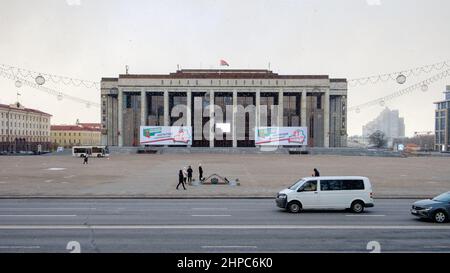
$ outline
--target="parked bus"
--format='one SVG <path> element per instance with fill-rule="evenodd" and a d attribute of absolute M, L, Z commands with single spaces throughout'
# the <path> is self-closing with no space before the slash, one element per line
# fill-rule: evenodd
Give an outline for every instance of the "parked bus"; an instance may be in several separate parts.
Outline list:
<path fill-rule="evenodd" d="M 72 149 L 72 153 L 74 157 L 87 157 L 85 156 L 92 157 L 104 157 L 109 156 L 108 146 L 74 146 Z"/>

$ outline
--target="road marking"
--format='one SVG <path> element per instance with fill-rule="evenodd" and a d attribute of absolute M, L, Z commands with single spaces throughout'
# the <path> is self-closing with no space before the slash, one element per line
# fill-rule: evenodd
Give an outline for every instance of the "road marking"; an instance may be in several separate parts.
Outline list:
<path fill-rule="evenodd" d="M 0 215 L 0 217 L 75 217 L 78 215 Z"/>
<path fill-rule="evenodd" d="M 193 217 L 229 217 L 232 215 L 190 215 Z"/>
<path fill-rule="evenodd" d="M 203 246 L 200 248 L 250 248 L 255 249 L 258 247 L 256 246 Z"/>
<path fill-rule="evenodd" d="M 228 210 L 228 208 L 192 208 L 192 210 Z"/>
<path fill-rule="evenodd" d="M 420 225 L 416 226 L 394 225 L 374 225 L 370 226 L 364 225 L 329 225 L 331 226 L 323 225 L 0 225 L 0 230 L 14 230 L 12 229 L 34 230 L 83 229 L 116 230 L 163 229 L 191 229 L 195 230 L 202 229 L 276 229 L 284 230 L 289 229 L 296 230 L 317 229 L 330 230 L 328 229 L 345 230 L 405 230 L 450 230 L 450 225 Z"/>
<path fill-rule="evenodd" d="M 45 170 L 54 171 L 59 171 L 67 169 L 65 168 L 49 168 Z"/>
<path fill-rule="evenodd" d="M 0 246 L 0 249 L 40 249 L 40 246 Z"/>
<path fill-rule="evenodd" d="M 384 217 L 387 215 L 363 215 L 349 214 L 351 215 L 347 215 L 345 216 L 352 217 Z"/>
<path fill-rule="evenodd" d="M 12 207 L 8 208 L 0 208 L 0 212 L 2 210 L 95 210 L 98 208 L 23 208 L 15 207 Z"/>
<path fill-rule="evenodd" d="M 424 248 L 431 249 L 435 248 L 446 249 L 450 249 L 450 246 L 445 246 L 439 245 L 437 246 L 424 246 Z"/>

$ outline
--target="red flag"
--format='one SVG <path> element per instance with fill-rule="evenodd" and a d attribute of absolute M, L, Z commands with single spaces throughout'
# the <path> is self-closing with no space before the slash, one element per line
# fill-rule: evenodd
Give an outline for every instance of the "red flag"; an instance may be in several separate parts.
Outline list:
<path fill-rule="evenodd" d="M 229 65 L 226 61 L 222 59 L 221 61 L 220 59 L 220 66 L 229 66 Z"/>

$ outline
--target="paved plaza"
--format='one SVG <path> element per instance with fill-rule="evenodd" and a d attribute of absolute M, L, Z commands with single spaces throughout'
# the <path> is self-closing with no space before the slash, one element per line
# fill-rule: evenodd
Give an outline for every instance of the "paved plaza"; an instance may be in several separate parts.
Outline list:
<path fill-rule="evenodd" d="M 90 159 L 88 165 L 82 165 L 82 160 L 68 155 L 32 156 L 0 156 L 1 175 L 0 180 L 0 196 L 77 196 L 92 197 L 96 196 L 161 197 L 193 197 L 200 196 L 229 197 L 238 196 L 257 197 L 274 196 L 281 189 L 291 185 L 294 181 L 302 177 L 311 175 L 313 168 L 318 168 L 323 176 L 330 175 L 360 175 L 369 177 L 373 183 L 375 197 L 426 197 L 450 190 L 450 158 L 426 157 L 413 157 L 403 158 L 381 157 L 313 155 L 247 154 L 156 154 L 152 155 L 113 155 L 109 158 L 99 159 Z M 187 190 L 175 190 L 178 178 L 178 172 L 183 166 L 192 165 L 194 172 L 194 177 L 198 178 L 198 163 L 202 164 L 206 176 L 216 173 L 231 179 L 239 178 L 241 186 L 212 185 L 189 186 Z"/>

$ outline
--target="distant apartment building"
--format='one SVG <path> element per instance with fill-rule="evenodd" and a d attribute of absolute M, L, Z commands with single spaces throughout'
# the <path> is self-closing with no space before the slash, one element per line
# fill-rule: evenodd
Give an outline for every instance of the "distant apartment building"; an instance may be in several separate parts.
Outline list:
<path fill-rule="evenodd" d="M 362 128 L 363 134 L 363 139 L 368 139 L 370 135 L 379 130 L 383 132 L 388 141 L 388 146 L 392 145 L 394 139 L 401 138 L 405 136 L 405 131 L 404 118 L 399 117 L 399 110 L 391 110 L 386 107 L 374 120 L 368 123 Z"/>
<path fill-rule="evenodd" d="M 62 147 L 69 148 L 73 146 L 87 146 L 100 145 L 101 141 L 101 124 L 97 123 L 80 123 L 78 121 L 76 125 L 51 125 L 51 139 L 53 147 Z"/>
<path fill-rule="evenodd" d="M 26 108 L 18 102 L 14 104 L 8 105 L 0 104 L 0 152 L 5 153 L 34 152 L 39 152 L 48 151 L 50 147 L 50 122 L 52 115 L 35 109 Z"/>
<path fill-rule="evenodd" d="M 444 91 L 445 96 L 445 100 L 437 102 L 435 102 L 436 106 L 435 115 L 435 149 L 441 151 L 450 151 L 450 86 L 447 86 L 445 93 Z"/>

